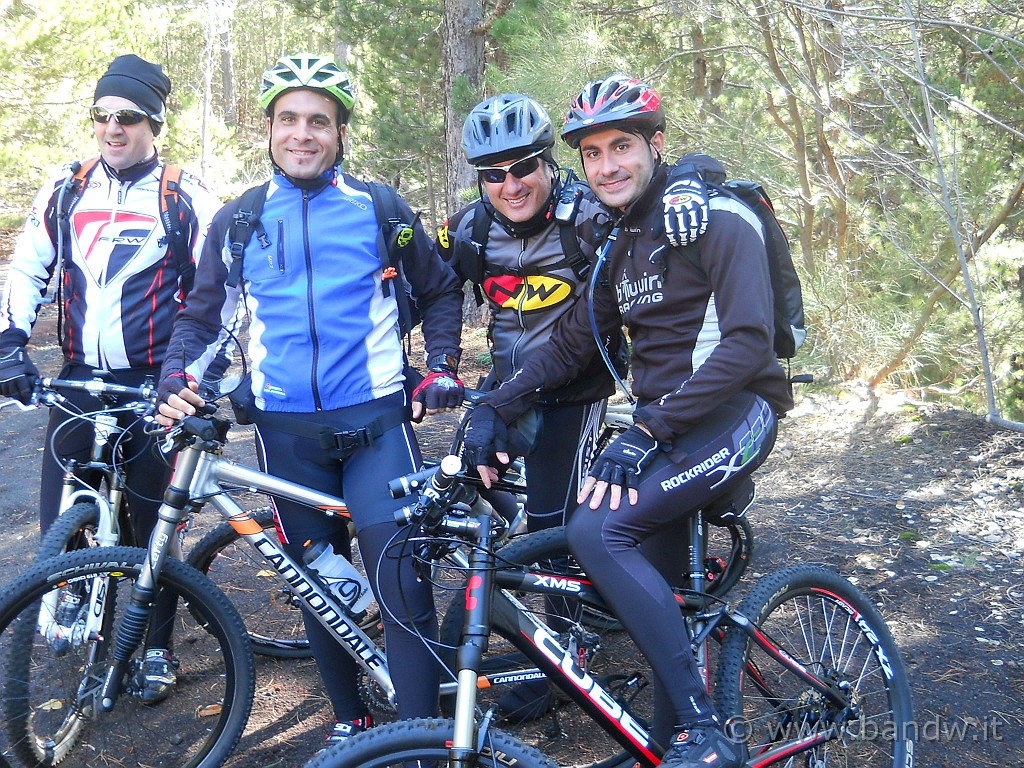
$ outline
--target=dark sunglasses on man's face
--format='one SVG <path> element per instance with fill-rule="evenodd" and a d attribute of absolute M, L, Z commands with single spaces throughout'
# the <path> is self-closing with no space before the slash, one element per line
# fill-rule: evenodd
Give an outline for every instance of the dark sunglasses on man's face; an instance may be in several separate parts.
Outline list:
<path fill-rule="evenodd" d="M 136 125 L 148 118 L 147 114 L 138 110 L 127 108 L 112 110 L 99 106 L 93 106 L 90 110 L 90 115 L 92 120 L 99 123 L 105 124 L 112 118 L 120 125 Z"/>
<path fill-rule="evenodd" d="M 538 156 L 534 155 L 518 161 L 509 166 L 503 167 L 497 166 L 475 167 L 485 182 L 496 184 L 503 184 L 509 172 L 517 179 L 524 178 L 537 170 L 541 161 Z"/>

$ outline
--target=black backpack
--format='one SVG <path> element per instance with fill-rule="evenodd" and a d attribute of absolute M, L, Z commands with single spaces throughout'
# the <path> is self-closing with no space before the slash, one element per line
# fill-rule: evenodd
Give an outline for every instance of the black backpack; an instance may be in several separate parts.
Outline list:
<path fill-rule="evenodd" d="M 419 323 L 419 316 L 401 272 L 402 258 L 406 249 L 413 247 L 415 223 L 420 214 L 409 224 L 402 219 L 398 194 L 392 187 L 374 182 L 367 182 L 378 224 L 377 249 L 382 271 L 382 293 L 389 296 L 394 285 L 399 312 L 400 335 L 405 336 Z M 231 287 L 237 287 L 241 281 L 244 252 L 253 235 L 257 236 L 261 248 L 268 248 L 271 244 L 260 219 L 269 186 L 269 181 L 247 190 L 232 203 L 234 211 L 228 233 L 228 241 L 232 259 L 226 284 Z"/>
<path fill-rule="evenodd" d="M 677 165 L 677 170 L 686 172 L 687 165 L 702 172 L 706 185 L 712 194 L 724 194 L 743 203 L 757 216 L 763 227 L 773 297 L 775 334 L 773 342 L 774 351 L 779 358 L 792 358 L 806 338 L 805 322 L 800 281 L 795 268 L 788 239 L 777 218 L 772 201 L 760 183 L 743 179 L 726 179 L 723 172 L 709 171 L 704 160 L 707 156 L 693 154 L 684 156 Z M 682 249 L 699 268 L 700 265 L 696 246 L 687 246 Z"/>

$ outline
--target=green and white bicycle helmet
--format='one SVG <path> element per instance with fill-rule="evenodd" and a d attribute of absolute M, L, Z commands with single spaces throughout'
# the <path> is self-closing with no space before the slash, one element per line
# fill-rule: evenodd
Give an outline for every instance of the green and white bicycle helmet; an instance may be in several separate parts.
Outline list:
<path fill-rule="evenodd" d="M 343 108 L 342 123 L 347 121 L 355 102 L 355 91 L 347 72 L 338 67 L 331 58 L 305 53 L 281 57 L 272 68 L 264 72 L 260 89 L 259 100 L 260 106 L 270 115 L 272 105 L 275 99 L 284 92 L 291 89 L 304 88 L 323 91 L 340 103 Z"/>
<path fill-rule="evenodd" d="M 501 94 L 485 100 L 471 110 L 464 124 L 462 146 L 468 162 L 474 166 L 495 164 L 552 148 L 555 141 L 554 130 L 549 115 L 537 101 L 523 94 Z"/>

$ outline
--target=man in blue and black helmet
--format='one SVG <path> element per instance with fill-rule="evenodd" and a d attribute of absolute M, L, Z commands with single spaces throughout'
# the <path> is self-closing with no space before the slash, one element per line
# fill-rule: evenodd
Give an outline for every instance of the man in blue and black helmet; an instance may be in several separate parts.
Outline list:
<path fill-rule="evenodd" d="M 617 235 L 607 255 L 607 279 L 596 281 L 590 307 L 582 300 L 564 314 L 545 344 L 475 411 L 466 439 L 467 453 L 485 479 L 496 477 L 492 456 L 516 418 L 543 390 L 576 376 L 587 351 L 595 348 L 589 309 L 599 333 L 610 334 L 624 324 L 631 338 L 632 391 L 636 401 L 633 425 L 596 457 L 579 492 L 566 529 L 569 548 L 646 657 L 655 673 L 655 715 L 651 730 L 656 740 L 669 746 L 660 763 L 667 768 L 739 768 L 747 758 L 744 744 L 727 736 L 698 669 L 671 585 L 679 573 L 678 531 L 697 510 L 743 481 L 766 459 L 774 443 L 778 420 L 793 404 L 788 380 L 773 351 L 774 313 L 763 230 L 755 215 L 741 202 L 694 187 L 663 161 L 665 118 L 659 93 L 644 81 L 619 73 L 585 85 L 569 107 L 561 137 L 579 153 L 590 187 L 612 216 Z M 676 249 L 665 212 L 687 205 L 694 194 L 707 196 L 710 215 L 690 257 Z M 705 155 L 704 173 L 724 175 L 724 167 Z M 509 458 L 502 452 L 495 467 Z"/>

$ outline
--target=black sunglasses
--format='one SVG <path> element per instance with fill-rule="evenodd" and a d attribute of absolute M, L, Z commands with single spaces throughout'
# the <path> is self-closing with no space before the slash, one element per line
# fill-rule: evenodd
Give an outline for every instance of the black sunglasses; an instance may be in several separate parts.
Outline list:
<path fill-rule="evenodd" d="M 99 123 L 105 124 L 112 118 L 120 125 L 136 125 L 149 118 L 147 114 L 138 110 L 127 108 L 112 110 L 99 106 L 93 106 L 90 110 L 90 115 L 92 120 Z"/>
<path fill-rule="evenodd" d="M 538 169 L 541 160 L 537 153 L 505 167 L 495 166 L 476 167 L 477 171 L 485 182 L 496 184 L 503 184 L 509 172 L 517 179 L 523 179 Z"/>

